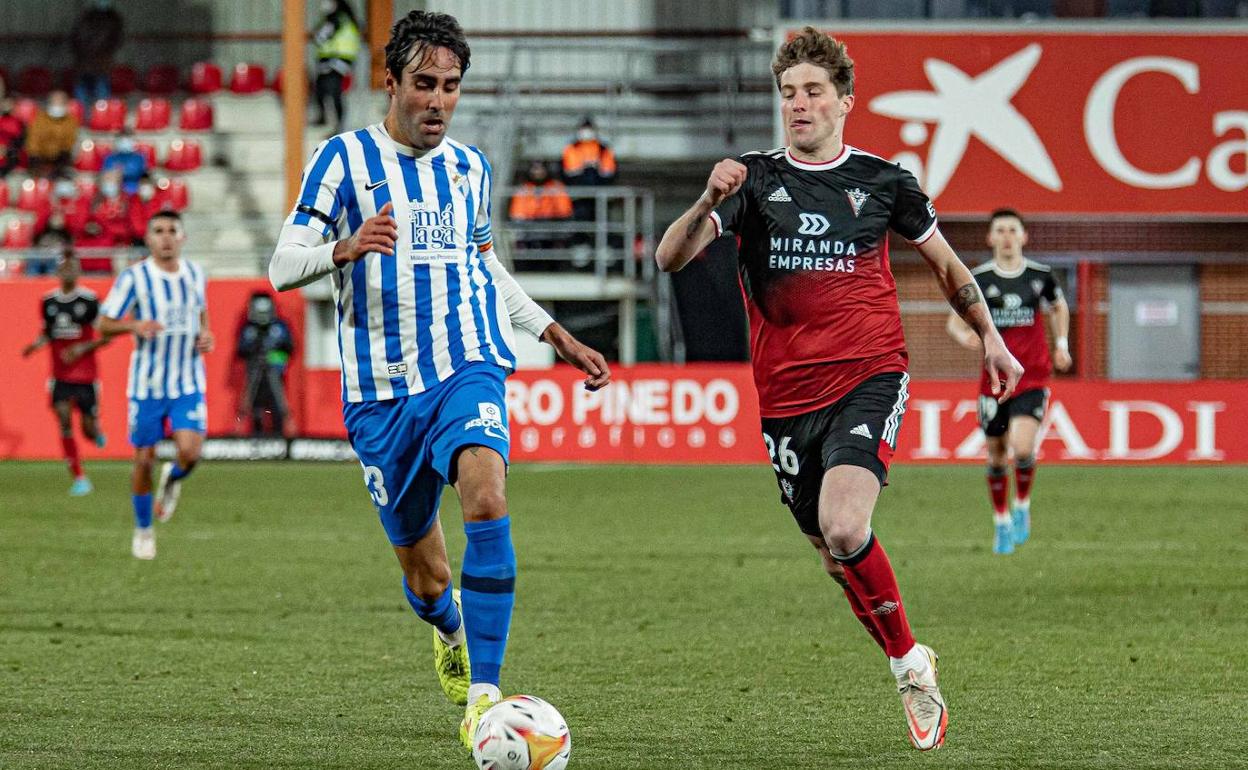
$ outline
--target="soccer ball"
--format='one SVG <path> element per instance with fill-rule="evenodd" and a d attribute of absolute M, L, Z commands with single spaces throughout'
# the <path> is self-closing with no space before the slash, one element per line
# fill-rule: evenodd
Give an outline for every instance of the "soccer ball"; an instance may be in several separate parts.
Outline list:
<path fill-rule="evenodd" d="M 473 757 L 480 770 L 563 770 L 567 766 L 571 748 L 570 734 L 565 720 L 555 708 L 544 700 L 529 695 L 515 695 L 498 702 L 483 714 L 478 722 L 473 741 Z"/>

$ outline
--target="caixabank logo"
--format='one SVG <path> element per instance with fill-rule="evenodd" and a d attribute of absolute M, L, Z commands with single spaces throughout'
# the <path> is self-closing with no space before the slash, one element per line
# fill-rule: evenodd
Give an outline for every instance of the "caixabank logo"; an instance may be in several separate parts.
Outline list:
<path fill-rule="evenodd" d="M 1187 29 L 1168 35 L 1145 29 L 1100 31 L 1050 28 L 1016 35 L 981 29 L 928 31 L 834 31 L 855 61 L 856 105 L 847 122 L 846 142 L 899 163 L 915 174 L 942 214 L 983 213 L 1005 204 L 1032 213 L 1165 213 L 1243 216 L 1248 176 L 1248 94 L 1243 73 L 1248 71 L 1248 25 L 1226 25 Z"/>

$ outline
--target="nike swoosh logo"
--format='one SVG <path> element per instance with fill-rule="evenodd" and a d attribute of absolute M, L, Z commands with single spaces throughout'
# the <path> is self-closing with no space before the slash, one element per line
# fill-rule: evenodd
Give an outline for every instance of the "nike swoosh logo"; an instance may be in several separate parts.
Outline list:
<path fill-rule="evenodd" d="M 364 185 L 367 192 L 371 192 L 387 184 L 388 180 L 384 179 L 378 182 Z"/>
<path fill-rule="evenodd" d="M 919 742 L 926 740 L 931 733 L 933 728 L 923 731 L 920 727 L 916 719 L 910 709 L 908 704 L 904 704 L 907 717 L 911 725 L 912 731 Z"/>

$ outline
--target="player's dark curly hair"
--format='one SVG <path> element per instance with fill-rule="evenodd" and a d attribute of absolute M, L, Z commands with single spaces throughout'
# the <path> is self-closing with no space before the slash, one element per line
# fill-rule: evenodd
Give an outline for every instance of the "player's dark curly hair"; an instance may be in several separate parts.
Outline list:
<path fill-rule="evenodd" d="M 386 67 L 397 81 L 401 79 L 403 69 L 411 63 L 416 56 L 425 56 L 437 47 L 444 47 L 457 57 L 463 74 L 469 69 L 470 49 L 463 31 L 455 17 L 448 14 L 414 10 L 395 23 L 391 31 L 391 37 L 384 50 Z"/>
<path fill-rule="evenodd" d="M 1024 219 L 1018 211 L 1011 208 L 1006 207 L 996 209 L 991 213 L 989 221 L 990 226 L 997 218 L 1012 217 L 1018 220 L 1025 229 L 1026 225 Z"/>
<path fill-rule="evenodd" d="M 847 54 L 845 44 L 808 25 L 798 34 L 780 46 L 772 63 L 772 69 L 778 89 L 783 72 L 799 64 L 808 63 L 825 69 L 839 96 L 854 93 L 854 62 Z"/>

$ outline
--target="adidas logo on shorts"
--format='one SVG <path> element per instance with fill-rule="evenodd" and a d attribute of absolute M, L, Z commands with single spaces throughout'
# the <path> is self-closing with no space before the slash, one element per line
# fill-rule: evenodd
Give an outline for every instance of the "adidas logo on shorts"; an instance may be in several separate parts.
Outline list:
<path fill-rule="evenodd" d="M 869 439 L 874 439 L 866 424 L 861 424 L 850 430 L 851 434 L 860 436 Z"/>
<path fill-rule="evenodd" d="M 776 202 L 792 202 L 792 199 L 783 185 L 771 193 L 767 201 Z"/>

